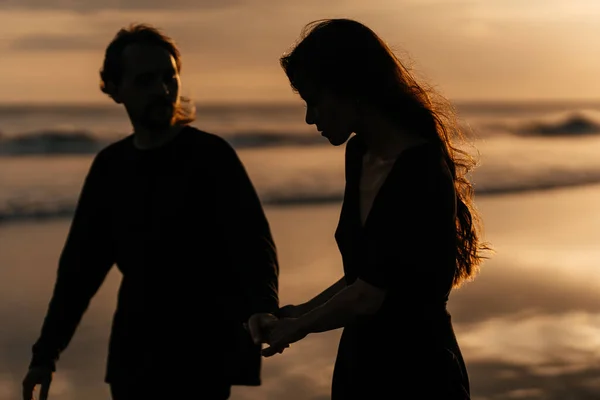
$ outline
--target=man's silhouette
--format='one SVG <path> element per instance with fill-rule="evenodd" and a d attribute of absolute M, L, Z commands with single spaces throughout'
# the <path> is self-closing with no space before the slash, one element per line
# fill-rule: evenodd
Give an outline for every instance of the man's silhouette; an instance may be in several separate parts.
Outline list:
<path fill-rule="evenodd" d="M 220 400 L 229 398 L 231 385 L 260 385 L 260 347 L 254 344 L 243 325 L 252 314 L 278 310 L 278 261 L 269 226 L 254 188 L 236 152 L 221 138 L 188 126 L 194 118 L 179 95 L 181 61 L 179 51 L 173 41 L 151 26 L 135 25 L 120 31 L 107 48 L 101 75 L 101 89 L 117 103 L 124 105 L 134 129 L 133 134 L 107 147 L 96 156 L 85 181 L 66 243 L 60 258 L 56 284 L 39 340 L 35 343 L 29 371 L 23 382 L 23 399 L 30 400 L 35 385 L 42 384 L 41 398 L 47 397 L 50 380 L 60 353 L 67 347 L 88 305 L 113 265 L 117 265 L 123 276 L 110 341 L 106 377 L 114 400 L 196 398 Z"/>

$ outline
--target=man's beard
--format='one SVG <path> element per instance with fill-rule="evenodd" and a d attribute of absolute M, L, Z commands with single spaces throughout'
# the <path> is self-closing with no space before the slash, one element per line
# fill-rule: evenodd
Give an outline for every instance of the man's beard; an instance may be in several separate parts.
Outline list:
<path fill-rule="evenodd" d="M 161 130 L 169 127 L 174 123 L 176 112 L 176 106 L 166 101 L 160 101 L 152 103 L 148 106 L 140 119 L 139 124 L 150 130 Z"/>

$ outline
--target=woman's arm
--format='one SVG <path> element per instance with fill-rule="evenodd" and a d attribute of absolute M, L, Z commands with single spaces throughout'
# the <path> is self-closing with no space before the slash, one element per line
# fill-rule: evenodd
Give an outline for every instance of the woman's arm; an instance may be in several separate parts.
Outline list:
<path fill-rule="evenodd" d="M 304 303 L 297 305 L 298 315 L 299 316 L 303 315 L 321 306 L 326 303 L 332 298 L 347 287 L 344 276 L 337 281 L 319 294 L 310 300 Z"/>
<path fill-rule="evenodd" d="M 385 297 L 386 291 L 359 279 L 352 284 L 345 287 L 334 295 L 328 300 L 302 316 L 297 321 L 300 328 L 305 334 L 323 332 L 340 328 L 355 320 L 357 317 L 374 313 L 379 309 Z"/>
<path fill-rule="evenodd" d="M 397 177 L 402 180 L 388 190 L 386 201 L 380 203 L 380 209 L 370 211 L 374 214 L 365 242 L 367 257 L 358 265 L 356 281 L 339 292 L 322 305 L 298 318 L 283 319 L 275 325 L 271 337 L 271 347 L 276 349 L 299 340 L 311 333 L 328 331 L 349 325 L 364 316 L 376 313 L 382 305 L 387 292 L 393 289 L 397 294 L 402 293 L 409 298 L 416 295 L 422 301 L 436 301 L 440 287 L 445 289 L 448 272 L 445 247 L 455 245 L 451 235 L 454 228 L 453 212 L 454 190 L 451 177 L 441 173 L 433 161 L 425 157 L 422 174 L 408 173 Z M 264 349 L 269 355 L 273 349 Z M 410 197 L 405 193 L 410 187 Z"/>
<path fill-rule="evenodd" d="M 269 357 L 280 352 L 291 343 L 297 342 L 309 334 L 337 329 L 343 327 L 356 320 L 359 316 L 372 314 L 380 308 L 385 296 L 385 291 L 369 284 L 359 279 L 352 284 L 345 287 L 323 304 L 315 308 L 311 311 L 298 318 L 284 318 L 274 323 L 268 339 L 270 346 L 261 352 L 265 357 Z"/>

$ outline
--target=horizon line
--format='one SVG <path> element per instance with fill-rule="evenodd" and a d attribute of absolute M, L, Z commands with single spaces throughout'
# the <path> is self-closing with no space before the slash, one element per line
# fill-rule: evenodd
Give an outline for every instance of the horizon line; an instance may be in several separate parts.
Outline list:
<path fill-rule="evenodd" d="M 495 99 L 491 98 L 485 99 L 469 98 L 455 99 L 448 99 L 450 103 L 458 105 L 467 105 L 471 106 L 482 105 L 492 105 L 541 104 L 550 105 L 573 104 L 600 105 L 600 97 L 596 99 L 584 98 L 579 99 L 575 98 L 542 98 L 538 99 L 532 98 L 527 99 L 519 98 L 512 99 L 506 98 Z M 121 106 L 114 103 L 103 101 L 87 101 L 89 102 L 75 101 L 49 102 L 45 101 L 24 101 L 8 102 L 0 101 L 0 108 L 19 107 L 41 107 L 48 108 L 53 107 L 104 108 L 120 108 Z M 233 100 L 229 101 L 219 100 L 217 101 L 198 101 L 193 103 L 197 107 L 221 107 L 244 106 L 266 106 L 275 107 L 298 106 L 303 102 L 299 101 L 282 101 L 274 100 L 270 101 L 258 100 Z"/>

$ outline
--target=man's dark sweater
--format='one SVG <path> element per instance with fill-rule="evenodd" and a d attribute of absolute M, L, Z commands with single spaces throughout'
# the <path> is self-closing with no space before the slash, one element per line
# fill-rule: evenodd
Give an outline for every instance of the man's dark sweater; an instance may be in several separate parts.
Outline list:
<path fill-rule="evenodd" d="M 274 312 L 278 307 L 278 264 L 275 245 L 258 196 L 241 162 L 229 144 L 217 136 L 186 126 L 171 142 L 159 148 L 141 151 L 134 146 L 133 135 L 109 146 L 97 155 L 86 178 L 69 234 L 60 259 L 56 284 L 39 340 L 34 345 L 31 366 L 48 366 L 54 369 L 56 360 L 69 343 L 90 301 L 101 285 L 112 266 L 116 263 L 123 276 L 110 341 L 106 381 L 168 379 L 169 374 L 180 376 L 183 369 L 209 382 L 216 380 L 239 385 L 260 385 L 260 347 L 253 345 L 242 324 L 255 312 Z"/>

